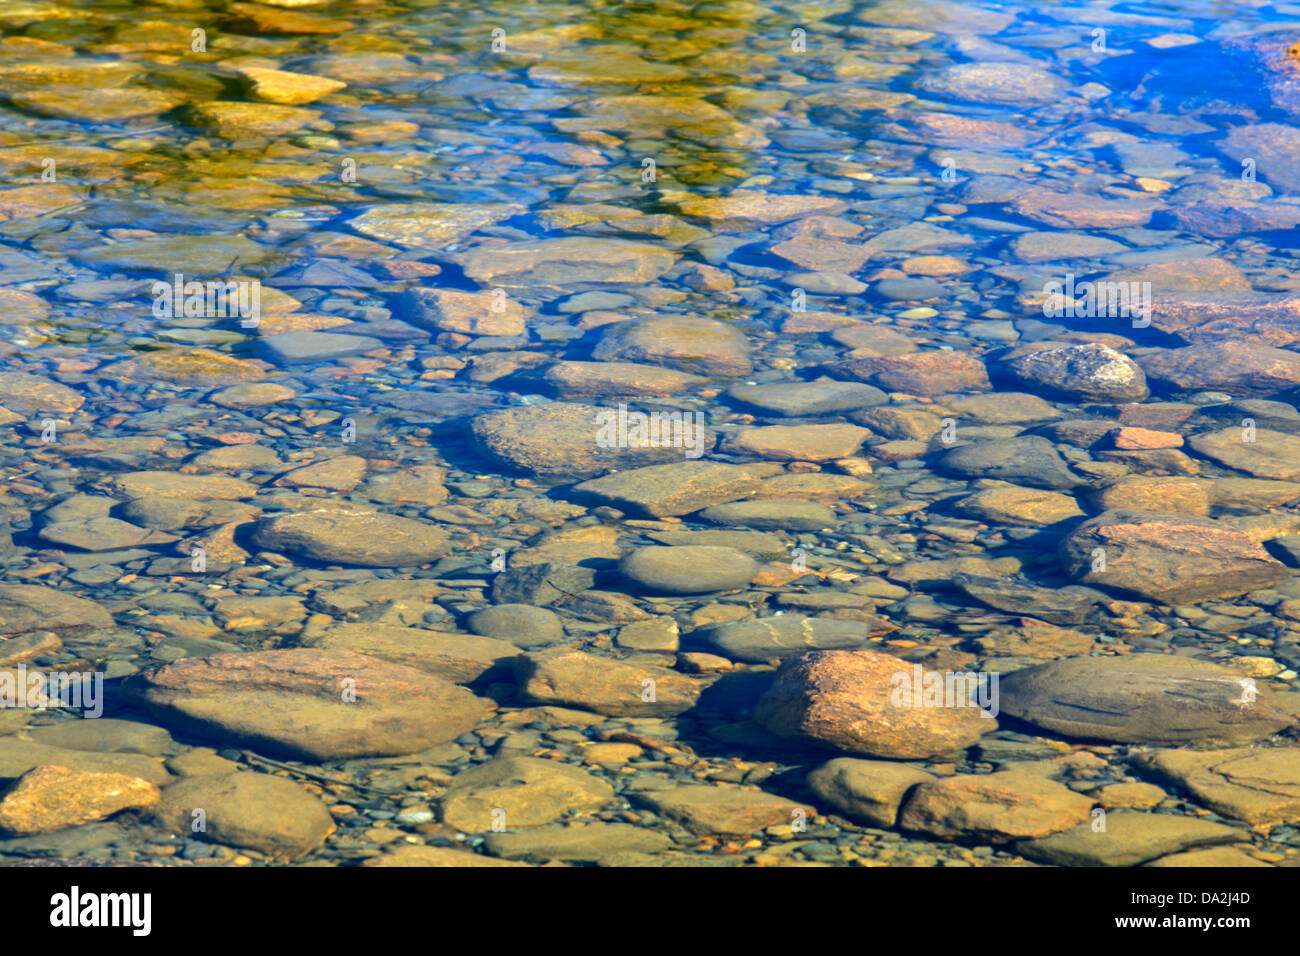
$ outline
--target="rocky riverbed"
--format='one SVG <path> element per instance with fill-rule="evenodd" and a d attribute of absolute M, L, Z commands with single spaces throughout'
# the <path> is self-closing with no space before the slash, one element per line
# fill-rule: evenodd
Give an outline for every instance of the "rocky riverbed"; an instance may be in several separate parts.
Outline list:
<path fill-rule="evenodd" d="M 1300 192 L 1295 12 L 1243 4 L 996 6 L 932 0 L 483 5 L 416 0 L 115 3 L 0 3 L 0 567 L 0 860 L 183 866 L 1292 866 L 1300 862 L 1300 280 L 1295 273 Z"/>

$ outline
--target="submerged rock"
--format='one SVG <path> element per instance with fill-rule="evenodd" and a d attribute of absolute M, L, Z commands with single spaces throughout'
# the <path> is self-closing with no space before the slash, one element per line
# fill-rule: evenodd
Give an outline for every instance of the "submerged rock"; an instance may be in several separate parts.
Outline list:
<path fill-rule="evenodd" d="M 1245 748 L 1215 751 L 1164 750 L 1138 755 L 1134 763 L 1140 770 L 1189 793 L 1201 804 L 1228 818 L 1240 820 L 1258 828 L 1300 823 L 1300 750 L 1290 746 L 1271 748 Z"/>
<path fill-rule="evenodd" d="M 834 650 L 860 647 L 868 638 L 868 626 L 856 621 L 842 621 L 783 614 L 749 621 L 725 623 L 693 635 L 704 639 L 725 656 L 734 660 L 760 663 L 813 650 Z"/>
<path fill-rule="evenodd" d="M 693 833 L 703 835 L 746 836 L 773 826 L 789 825 L 803 814 L 806 819 L 810 808 L 784 798 L 758 790 L 692 784 L 681 786 L 645 791 L 637 795 L 637 802 L 663 816 L 676 821 Z"/>
<path fill-rule="evenodd" d="M 1065 491 L 1087 483 L 1072 472 L 1064 459 L 1049 440 L 1040 436 L 1027 436 L 995 441 L 985 441 L 957 447 L 945 453 L 936 464 L 938 469 L 945 472 L 975 478 L 999 479 L 1052 490 Z"/>
<path fill-rule="evenodd" d="M 544 825 L 571 813 L 600 810 L 614 799 L 614 790 L 608 783 L 574 766 L 557 761 L 506 755 L 461 772 L 453 778 L 439 804 L 442 821 L 467 834 Z"/>
<path fill-rule="evenodd" d="M 736 376 L 749 374 L 752 370 L 749 346 L 744 334 L 732 326 L 710 319 L 675 316 L 617 323 L 606 328 L 593 352 L 594 358 L 603 361 L 627 361 L 666 366 L 690 373 L 709 376 Z"/>
<path fill-rule="evenodd" d="M 619 567 L 623 575 L 636 584 L 654 591 L 678 594 L 693 594 L 735 589 L 746 586 L 758 571 L 758 564 L 745 553 L 729 548 L 702 546 L 644 547 L 635 549 L 621 560 Z"/>
<path fill-rule="evenodd" d="M 0 799 L 0 830 L 9 835 L 20 836 L 50 832 L 104 819 L 123 810 L 147 808 L 159 801 L 159 789 L 148 781 L 121 773 L 102 773 L 72 770 L 65 767 L 44 765 L 27 772 Z"/>
<path fill-rule="evenodd" d="M 929 92 L 982 103 L 1019 106 L 1038 106 L 1052 104 L 1064 97 L 1070 86 L 1065 80 L 1039 67 L 1027 64 L 1007 62 L 958 63 L 924 77 L 918 86 Z"/>
<path fill-rule="evenodd" d="M 254 541 L 262 548 L 296 555 L 325 564 L 357 565 L 367 567 L 408 567 L 432 562 L 447 554 L 450 545 L 448 535 L 439 528 L 412 519 L 381 513 L 322 510 L 270 517 L 259 523 L 254 533 Z"/>
<path fill-rule="evenodd" d="M 618 239 L 571 237 L 475 246 L 462 253 L 454 253 L 446 257 L 462 268 L 466 276 L 482 285 L 524 289 L 563 290 L 568 286 L 589 284 L 604 285 L 646 284 L 653 281 L 671 268 L 677 257 L 673 252 L 653 245 Z"/>
<path fill-rule="evenodd" d="M 1038 351 L 1012 359 L 1006 365 L 1007 372 L 1019 382 L 1048 394 L 1077 400 L 1099 402 L 1112 401 L 1117 402 L 1140 401 L 1149 394 L 1143 369 L 1135 362 L 1108 346 L 1096 343 L 1088 343 Z"/>
<path fill-rule="evenodd" d="M 701 461 L 650 466 L 608 475 L 576 485 L 572 490 L 573 498 L 609 505 L 646 517 L 658 517 L 684 515 L 712 505 L 738 500 L 759 490 L 767 473 L 743 466 Z"/>
<path fill-rule="evenodd" d="M 665 668 L 645 666 L 576 651 L 556 649 L 532 653 L 520 658 L 517 664 L 522 695 L 536 703 L 578 707 L 612 716 L 642 716 L 675 715 L 691 710 L 697 702 L 704 684 Z"/>
<path fill-rule="evenodd" d="M 472 728 L 488 710 L 486 703 L 465 689 L 418 670 L 352 652 L 294 649 L 225 654 L 182 660 L 130 679 L 122 691 L 167 723 L 201 735 L 235 743 L 271 754 L 312 761 L 413 753 L 453 739 Z"/>
<path fill-rule="evenodd" d="M 549 479 L 581 479 L 603 474 L 612 470 L 688 458 L 698 458 L 713 446 L 714 436 L 701 422 L 679 416 L 673 423 L 636 414 L 620 414 L 620 410 L 579 403 L 555 402 L 487 412 L 473 419 L 469 430 L 478 449 L 504 466 Z M 617 426 L 620 421 L 626 422 L 621 435 Z"/>
<path fill-rule="evenodd" d="M 900 679 L 912 680 L 912 666 L 893 656 L 869 650 L 814 651 L 782 664 L 771 688 L 764 694 L 755 710 L 755 719 L 776 734 L 853 753 L 899 759 L 913 759 L 949 753 L 973 745 L 982 734 L 996 729 L 996 724 L 972 703 L 954 706 L 902 706 L 895 702 Z"/>
<path fill-rule="evenodd" d="M 883 389 L 930 397 L 955 392 L 986 390 L 990 385 L 985 365 L 975 356 L 955 351 L 935 351 L 873 358 L 851 359 L 831 363 L 826 366 L 827 371 L 839 377 L 867 382 Z"/>
<path fill-rule="evenodd" d="M 1207 662 L 1179 656 L 1142 654 L 1119 657 L 1078 657 L 1016 671 L 1001 680 L 1001 705 L 1003 712 L 1050 731 L 1070 737 L 1140 744 L 1239 743 L 1261 739 L 1295 723 L 1289 706 L 1235 671 Z"/>
<path fill-rule="evenodd" d="M 1267 554 L 1255 539 L 1225 523 L 1189 515 L 1172 515 L 1110 510 L 1083 523 L 1060 543 L 1060 558 L 1066 570 L 1078 581 L 1134 593 L 1147 599 L 1173 605 L 1231 596 L 1270 586 L 1290 576 L 1288 569 Z"/>
<path fill-rule="evenodd" d="M 848 816 L 876 827 L 891 828 L 895 825 L 900 807 L 907 796 L 917 785 L 934 780 L 934 775 L 911 765 L 893 762 L 850 758 L 834 758 L 809 773 L 806 781 L 808 788 L 819 798 Z"/>
<path fill-rule="evenodd" d="M 1193 847 L 1242 841 L 1244 831 L 1210 821 L 1182 815 L 1137 812 L 1121 810 L 1106 815 L 1104 832 L 1095 831 L 1091 822 L 1040 839 L 1016 843 L 1015 850 L 1028 858 L 1048 864 L 1070 866 L 1133 866 Z"/>
<path fill-rule="evenodd" d="M 205 775 L 185 779 L 166 788 L 154 812 L 156 823 L 175 836 L 188 838 L 194 835 L 195 810 L 203 811 L 204 829 L 196 832 L 201 838 L 225 845 L 253 849 L 282 861 L 297 859 L 320 846 L 336 827 L 324 803 L 290 780 L 264 773 L 237 772 L 227 774 Z"/>
<path fill-rule="evenodd" d="M 904 829 L 925 832 L 941 839 L 961 839 L 998 844 L 1018 839 L 1042 837 L 1071 828 L 1088 820 L 1094 800 L 1042 776 L 1018 770 L 1004 770 L 991 774 L 962 774 L 921 783 L 908 798 L 899 816 L 899 825 Z"/>

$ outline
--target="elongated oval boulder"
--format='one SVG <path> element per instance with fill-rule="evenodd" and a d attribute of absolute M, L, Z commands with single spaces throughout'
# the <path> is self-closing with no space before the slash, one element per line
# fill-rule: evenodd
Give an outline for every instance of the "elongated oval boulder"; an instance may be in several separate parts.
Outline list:
<path fill-rule="evenodd" d="M 978 442 L 953 448 L 939 459 L 937 466 L 940 471 L 969 478 L 997 479 L 1038 488 L 1065 491 L 1086 483 L 1070 471 L 1068 465 L 1051 441 L 1041 436 L 1022 436 L 1015 438 Z"/>
<path fill-rule="evenodd" d="M 620 563 L 620 572 L 631 581 L 648 589 L 672 594 L 691 594 L 728 590 L 745 587 L 758 571 L 757 563 L 749 556 L 732 548 L 688 545 L 676 547 L 640 547 L 629 553 Z"/>
<path fill-rule="evenodd" d="M 1059 783 L 1033 773 L 1003 771 L 992 774 L 962 774 L 921 783 L 904 804 L 897 822 L 905 829 L 928 833 L 941 839 L 1001 843 L 1017 839 L 1038 838 L 1069 829 L 1088 820 L 1093 800 Z"/>
<path fill-rule="evenodd" d="M 155 785 L 143 779 L 126 774 L 76 770 L 54 765 L 41 765 L 24 774 L 0 800 L 0 832 L 20 836 L 56 831 L 104 819 L 122 810 L 150 806 L 158 801 L 160 793 Z"/>
<path fill-rule="evenodd" d="M 523 697 L 536 703 L 580 708 L 611 716 L 674 716 L 685 712 L 695 707 L 705 684 L 663 667 L 647 666 L 562 648 L 535 652 L 516 658 L 516 670 Z"/>
<path fill-rule="evenodd" d="M 868 627 L 861 622 L 832 620 L 788 614 L 751 620 L 726 623 L 708 629 L 703 633 L 709 643 L 726 656 L 738 661 L 761 662 L 814 650 L 846 649 L 861 646 L 868 638 Z"/>
<path fill-rule="evenodd" d="M 444 822 L 466 833 L 478 833 L 496 829 L 498 818 L 509 828 L 540 826 L 572 812 L 598 811 L 614 799 L 614 789 L 603 780 L 577 767 L 557 761 L 525 757 L 500 757 L 455 775 L 439 805 Z"/>
<path fill-rule="evenodd" d="M 1106 345 L 1098 343 L 1085 343 L 1037 351 L 1015 357 L 1006 363 L 1006 372 L 1019 382 L 1049 395 L 1084 401 L 1115 402 L 1142 401 L 1149 393 L 1145 376 L 1141 367 L 1131 359 Z"/>
<path fill-rule="evenodd" d="M 292 781 L 267 773 L 237 772 L 228 774 L 202 775 L 183 780 L 166 788 L 153 814 L 156 823 L 171 834 L 183 837 L 194 835 L 217 843 L 256 850 L 281 861 L 296 859 L 318 847 L 337 827 L 323 802 Z M 197 811 L 201 811 L 205 828 L 196 834 L 193 827 Z"/>
<path fill-rule="evenodd" d="M 449 536 L 439 528 L 415 520 L 387 514 L 334 511 L 315 511 L 273 517 L 260 522 L 254 534 L 254 542 L 264 549 L 297 555 L 323 563 L 375 567 L 411 567 L 437 560 L 449 552 Z"/>
<path fill-rule="evenodd" d="M 449 741 L 470 730 L 488 711 L 488 705 L 469 691 L 430 674 L 361 654 L 335 650 L 293 649 L 226 654 L 182 660 L 127 680 L 122 693 L 174 727 L 267 754 L 309 760 L 409 754 Z"/>
<path fill-rule="evenodd" d="M 715 436 L 697 418 L 678 415 L 675 421 L 652 419 L 640 412 L 580 403 L 554 402 L 538 405 L 496 410 L 477 416 L 471 424 L 471 435 L 479 451 L 505 466 L 550 480 L 588 478 L 617 469 L 697 458 L 713 447 Z"/>
<path fill-rule="evenodd" d="M 1208 662 L 1179 656 L 1141 654 L 1116 657 L 1077 657 L 1016 671 L 1001 680 L 1001 711 L 1037 726 L 1069 737 L 1140 744 L 1173 745 L 1188 743 L 1239 743 L 1260 739 L 1294 723 L 1293 706 L 1236 672 Z"/>
<path fill-rule="evenodd" d="M 891 655 L 870 650 L 813 652 L 783 663 L 771 688 L 761 697 L 754 714 L 757 721 L 779 736 L 796 738 L 851 753 L 898 759 L 914 759 L 949 753 L 974 744 L 982 734 L 994 730 L 998 723 L 973 703 L 942 699 L 937 706 L 928 706 L 923 691 L 928 678 L 921 674 L 921 686 L 905 696 L 898 691 L 915 685 L 918 668 Z M 929 681 L 944 683 L 944 675 L 930 674 Z"/>
<path fill-rule="evenodd" d="M 713 376 L 736 376 L 749 374 L 753 369 L 746 336 L 735 327 L 716 320 L 684 316 L 665 317 L 616 323 L 607 327 L 593 353 L 595 359 L 662 365 L 689 373 Z"/>
<path fill-rule="evenodd" d="M 0 637 L 9 637 L 35 631 L 55 631 L 65 635 L 80 633 L 92 629 L 113 627 L 113 617 L 95 602 L 40 585 L 6 584 L 0 586 Z"/>
<path fill-rule="evenodd" d="M 1172 605 L 1228 597 L 1276 584 L 1290 575 L 1290 570 L 1273 558 L 1248 534 L 1215 520 L 1188 515 L 1166 515 L 1119 510 L 1104 512 L 1079 526 L 1061 542 L 1059 552 L 1062 565 L 1076 580 L 1136 594 L 1146 599 Z"/>

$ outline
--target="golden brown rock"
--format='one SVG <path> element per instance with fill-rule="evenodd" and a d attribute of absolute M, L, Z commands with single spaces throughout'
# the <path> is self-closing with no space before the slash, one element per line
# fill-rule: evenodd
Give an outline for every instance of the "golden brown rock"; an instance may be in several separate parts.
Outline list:
<path fill-rule="evenodd" d="M 945 681 L 945 675 L 931 673 L 925 684 L 937 678 L 940 687 L 949 684 L 954 692 L 936 706 L 929 705 L 918 687 L 915 694 L 901 693 L 916 684 L 914 666 L 891 655 L 869 650 L 811 652 L 782 665 L 770 690 L 761 697 L 754 718 L 778 735 L 798 738 L 853 753 L 900 759 L 928 757 L 971 746 L 984 733 L 996 729 L 997 724 L 964 695 L 957 681 Z"/>
<path fill-rule="evenodd" d="M 74 770 L 61 766 L 41 765 L 25 773 L 0 799 L 0 829 L 9 835 L 21 836 L 55 831 L 104 819 L 122 810 L 148 807 L 156 803 L 160 796 L 159 788 L 146 780 L 120 773 L 104 773 Z"/>

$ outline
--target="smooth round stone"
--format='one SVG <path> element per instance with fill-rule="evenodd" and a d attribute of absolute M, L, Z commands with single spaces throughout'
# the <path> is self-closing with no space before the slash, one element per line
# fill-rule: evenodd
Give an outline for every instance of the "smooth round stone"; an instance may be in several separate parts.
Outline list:
<path fill-rule="evenodd" d="M 681 546 L 677 547 L 639 547 L 621 560 L 620 569 L 624 576 L 647 589 L 678 594 L 704 593 L 745 587 L 758 571 L 757 563 L 746 554 L 731 548 L 707 546 Z"/>
<path fill-rule="evenodd" d="M 875 294 L 887 299 L 923 301 L 944 297 L 945 287 L 935 280 L 926 278 L 885 278 L 876 282 L 873 290 Z"/>
<path fill-rule="evenodd" d="M 449 549 L 449 537 L 440 527 L 393 515 L 381 514 L 317 511 L 276 516 L 260 522 L 254 534 L 255 544 L 268 550 L 292 554 L 328 564 L 352 565 L 368 567 L 410 567 L 433 561 L 446 555 Z"/>
<path fill-rule="evenodd" d="M 861 622 L 812 618 L 795 615 L 780 615 L 760 619 L 722 624 L 707 631 L 707 639 L 712 646 L 734 661 L 761 662 L 814 650 L 857 648 L 866 641 L 869 629 Z"/>
<path fill-rule="evenodd" d="M 756 385 L 742 385 L 731 388 L 728 394 L 736 400 L 774 414 L 789 417 L 817 415 L 853 410 L 887 403 L 887 396 L 881 390 L 861 383 L 825 380 L 810 382 L 791 382 Z"/>
<path fill-rule="evenodd" d="M 762 530 L 777 529 L 816 531 L 838 525 L 839 519 L 835 512 L 826 506 L 812 502 L 781 499 L 753 499 L 712 506 L 702 510 L 699 515 L 704 521 L 727 526 L 743 526 Z"/>
<path fill-rule="evenodd" d="M 479 610 L 470 615 L 466 623 L 469 630 L 475 634 L 507 641 L 522 647 L 544 646 L 561 642 L 565 639 L 565 633 L 559 617 L 550 610 L 523 604 L 502 604 Z"/>
<path fill-rule="evenodd" d="M 847 274 L 835 272 L 798 272 L 789 274 L 783 280 L 786 285 L 803 289 L 807 292 L 826 295 L 857 295 L 866 291 L 868 286 Z"/>
<path fill-rule="evenodd" d="M 557 310 L 563 314 L 577 313 L 595 310 L 609 310 L 621 308 L 635 303 L 634 298 L 623 293 L 600 291 L 589 291 L 568 297 L 557 306 Z"/>

